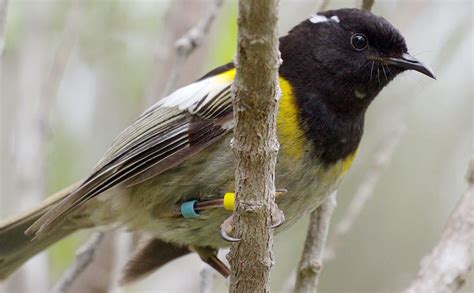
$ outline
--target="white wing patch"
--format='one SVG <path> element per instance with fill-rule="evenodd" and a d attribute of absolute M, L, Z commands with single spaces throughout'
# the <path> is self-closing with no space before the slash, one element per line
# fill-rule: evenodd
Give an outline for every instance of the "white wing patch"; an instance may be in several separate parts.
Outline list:
<path fill-rule="evenodd" d="M 216 98 L 217 95 L 232 83 L 224 80 L 218 77 L 212 77 L 192 83 L 177 90 L 157 103 L 154 107 L 177 107 L 181 110 L 186 110 L 193 114 L 199 111 L 212 100 Z"/>

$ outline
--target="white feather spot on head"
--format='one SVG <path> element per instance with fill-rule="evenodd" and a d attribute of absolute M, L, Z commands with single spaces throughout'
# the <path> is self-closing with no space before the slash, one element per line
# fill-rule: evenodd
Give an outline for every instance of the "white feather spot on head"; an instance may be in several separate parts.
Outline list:
<path fill-rule="evenodd" d="M 319 23 L 331 21 L 334 21 L 338 23 L 340 22 L 339 18 L 337 16 L 333 16 L 330 18 L 328 18 L 325 16 L 317 14 L 315 14 L 309 18 L 310 22 L 315 23 Z"/>
<path fill-rule="evenodd" d="M 310 22 L 315 23 L 317 23 L 329 21 L 330 20 L 326 17 L 321 15 L 316 14 L 314 15 L 309 18 Z"/>

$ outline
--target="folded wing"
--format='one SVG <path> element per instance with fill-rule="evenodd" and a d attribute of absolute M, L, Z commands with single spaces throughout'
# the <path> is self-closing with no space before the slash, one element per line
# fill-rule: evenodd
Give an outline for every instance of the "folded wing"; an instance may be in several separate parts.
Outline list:
<path fill-rule="evenodd" d="M 45 235 L 56 228 L 68 215 L 92 198 L 115 186 L 124 184 L 129 185 L 138 183 L 167 170 L 179 164 L 198 152 L 206 148 L 231 130 L 233 126 L 231 87 L 234 75 L 232 70 L 206 77 L 185 87 L 179 89 L 153 106 L 140 116 L 137 121 L 120 134 L 89 177 L 84 180 L 77 189 L 33 224 L 26 233 L 30 234 L 36 233 L 37 238 Z"/>

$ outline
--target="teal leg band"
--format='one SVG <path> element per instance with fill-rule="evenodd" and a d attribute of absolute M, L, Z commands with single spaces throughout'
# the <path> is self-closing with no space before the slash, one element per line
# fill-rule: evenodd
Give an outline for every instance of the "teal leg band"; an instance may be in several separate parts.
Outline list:
<path fill-rule="evenodd" d="M 188 201 L 181 204 L 180 209 L 180 211 L 183 217 L 187 219 L 190 219 L 199 217 L 199 214 L 195 211 L 194 207 L 197 202 L 197 200 L 191 200 L 193 201 Z"/>

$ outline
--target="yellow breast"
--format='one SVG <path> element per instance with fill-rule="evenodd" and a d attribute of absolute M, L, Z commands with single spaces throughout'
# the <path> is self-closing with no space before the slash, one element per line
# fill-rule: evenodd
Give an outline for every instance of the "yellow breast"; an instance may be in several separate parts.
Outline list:
<path fill-rule="evenodd" d="M 305 136 L 303 129 L 301 129 L 299 121 L 299 112 L 296 100 L 296 98 L 293 93 L 293 88 L 287 80 L 280 76 L 279 78 L 279 82 L 281 90 L 281 94 L 277 118 L 277 132 L 280 145 L 280 153 L 283 153 L 283 157 L 293 160 L 300 160 L 305 152 L 305 148 L 308 142 Z M 334 169 L 338 169 L 338 175 L 342 176 L 348 171 L 354 159 L 356 152 L 355 152 L 338 162 Z M 226 82 L 232 82 L 235 77 L 235 69 L 232 69 L 219 75 L 219 78 Z"/>

